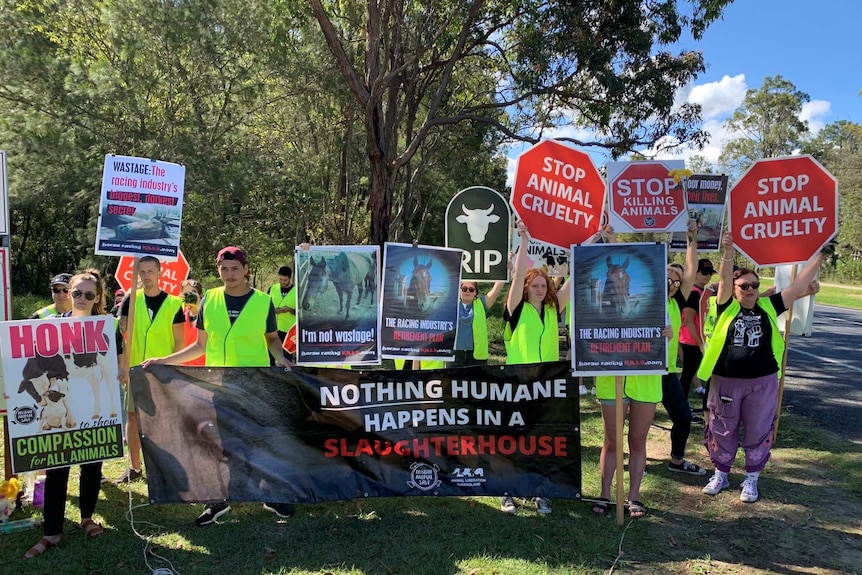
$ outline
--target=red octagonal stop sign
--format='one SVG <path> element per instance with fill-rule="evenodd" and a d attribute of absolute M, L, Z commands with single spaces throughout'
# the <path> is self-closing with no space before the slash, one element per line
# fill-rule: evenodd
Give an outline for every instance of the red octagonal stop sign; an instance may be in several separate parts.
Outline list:
<path fill-rule="evenodd" d="M 609 203 L 612 223 L 617 227 L 616 231 L 651 232 L 674 231 L 683 231 L 687 228 L 688 217 L 685 188 L 670 175 L 671 168 L 662 162 L 652 161 L 629 162 L 618 175 L 609 181 Z M 620 221 L 625 225 L 619 226 Z"/>
<path fill-rule="evenodd" d="M 161 261 L 161 274 L 159 282 L 159 287 L 164 291 L 173 295 L 179 295 L 181 292 L 181 282 L 188 278 L 190 270 L 190 266 L 181 250 L 178 250 L 178 260 L 171 262 Z M 133 256 L 121 256 L 116 272 L 116 279 L 120 286 L 127 292 L 131 289 L 132 274 L 134 261 Z"/>
<path fill-rule="evenodd" d="M 783 265 L 808 261 L 837 234 L 838 216 L 838 197 L 837 180 L 811 156 L 804 155 L 760 160 L 754 163 L 729 192 L 729 227 L 737 248 L 759 267 Z"/>
<path fill-rule="evenodd" d="M 545 140 L 519 155 L 510 204 L 520 220 L 526 224 L 531 238 L 567 249 L 573 244 L 582 243 L 598 230 L 604 202 L 605 184 L 588 154 L 551 140 Z"/>

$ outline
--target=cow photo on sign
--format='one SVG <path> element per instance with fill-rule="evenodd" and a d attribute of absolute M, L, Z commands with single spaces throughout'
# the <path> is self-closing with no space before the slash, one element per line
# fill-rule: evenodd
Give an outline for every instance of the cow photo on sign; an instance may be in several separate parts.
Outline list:
<path fill-rule="evenodd" d="M 59 318 L 48 320 L 26 320 L 0 323 L 0 348 L 10 419 L 9 433 L 13 468 L 16 473 L 98 461 L 122 456 L 122 419 L 120 415 L 119 390 L 114 320 L 111 316 L 102 315 L 84 318 Z"/>
<path fill-rule="evenodd" d="M 447 208 L 445 222 L 446 247 L 462 249 L 462 278 L 466 280 L 483 281 L 508 281 L 508 266 L 509 236 L 511 228 L 511 214 L 506 200 L 495 190 L 481 186 L 473 186 L 462 190 L 453 197 Z"/>

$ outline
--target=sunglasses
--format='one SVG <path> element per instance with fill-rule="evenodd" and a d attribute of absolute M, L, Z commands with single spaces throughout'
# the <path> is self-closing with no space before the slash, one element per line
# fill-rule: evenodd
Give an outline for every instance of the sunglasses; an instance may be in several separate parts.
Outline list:
<path fill-rule="evenodd" d="M 51 288 L 51 291 L 55 294 L 63 293 L 67 293 L 69 292 L 69 288 Z"/>
<path fill-rule="evenodd" d="M 462 292 L 469 293 L 473 293 L 477 291 L 474 287 L 463 286 L 460 288 Z"/>
<path fill-rule="evenodd" d="M 76 289 L 71 292 L 72 299 L 78 299 L 83 296 L 89 301 L 94 301 L 97 297 L 96 293 L 92 292 L 84 292 Z"/>
<path fill-rule="evenodd" d="M 677 288 L 681 285 L 681 281 L 679 280 L 674 280 L 670 278 L 667 278 L 667 281 L 668 287 L 677 287 Z"/>
<path fill-rule="evenodd" d="M 734 284 L 739 288 L 744 291 L 748 290 L 749 288 L 758 289 L 759 289 L 760 285 L 760 281 L 756 281 L 749 283 L 747 282 L 739 284 Z"/>

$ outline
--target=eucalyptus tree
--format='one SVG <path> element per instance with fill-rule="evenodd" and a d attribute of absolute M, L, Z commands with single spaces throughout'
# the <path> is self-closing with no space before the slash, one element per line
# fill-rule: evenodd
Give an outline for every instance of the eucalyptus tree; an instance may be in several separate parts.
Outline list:
<path fill-rule="evenodd" d="M 719 161 L 732 178 L 737 177 L 754 162 L 760 159 L 789 155 L 799 150 L 809 133 L 807 122 L 800 118 L 803 106 L 810 99 L 809 95 L 797 89 L 793 83 L 778 75 L 774 77 L 766 77 L 761 87 L 757 89 L 748 89 L 742 103 L 725 122 L 728 132 L 733 135 L 724 145 Z"/>
<path fill-rule="evenodd" d="M 370 173 L 369 191 L 372 222 L 371 240 L 378 243 L 388 240 L 395 192 L 401 170 L 405 168 L 431 134 L 455 123 L 470 122 L 489 124 L 511 141 L 535 142 L 565 121 L 593 130 L 594 138 L 571 141 L 582 146 L 599 146 L 619 155 L 638 146 L 651 146 L 667 135 L 671 141 L 701 145 L 706 136 L 701 129 L 698 105 L 674 106 L 674 93 L 704 69 L 702 54 L 692 51 L 671 52 L 669 47 L 690 32 L 696 40 L 731 0 L 643 1 L 437 0 L 410 2 L 403 0 L 307 0 L 363 123 Z M 464 66 L 478 65 L 487 72 L 485 84 L 464 92 L 453 81 Z M 412 102 L 422 102 L 409 138 L 400 120 Z"/>

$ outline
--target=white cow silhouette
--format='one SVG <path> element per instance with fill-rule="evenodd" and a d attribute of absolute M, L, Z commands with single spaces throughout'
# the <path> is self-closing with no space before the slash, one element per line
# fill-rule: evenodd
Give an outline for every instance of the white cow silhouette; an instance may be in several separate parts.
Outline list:
<path fill-rule="evenodd" d="M 477 244 L 483 242 L 486 236 L 488 229 L 490 223 L 495 223 L 501 220 L 499 216 L 491 213 L 494 208 L 493 203 L 488 209 L 477 209 L 469 210 L 462 203 L 462 210 L 465 215 L 459 215 L 456 219 L 457 222 L 465 224 L 472 242 Z"/>

